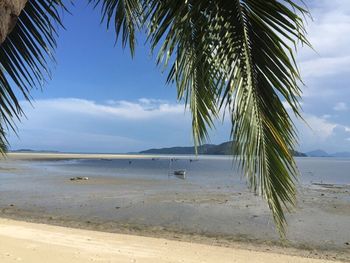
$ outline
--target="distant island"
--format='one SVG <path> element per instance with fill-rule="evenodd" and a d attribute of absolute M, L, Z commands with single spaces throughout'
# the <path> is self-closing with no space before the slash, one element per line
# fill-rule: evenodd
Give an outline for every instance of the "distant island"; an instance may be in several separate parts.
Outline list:
<path fill-rule="evenodd" d="M 197 147 L 198 153 L 198 154 L 207 155 L 232 155 L 233 150 L 232 149 L 232 141 L 228 141 L 217 145 L 215 144 L 205 144 Z M 150 149 L 139 152 L 139 153 L 144 154 L 195 154 L 195 147 L 193 146 L 187 146 L 183 147 L 177 146 L 178 147 L 160 148 L 154 149 Z M 306 157 L 307 155 L 303 153 L 296 151 L 292 151 L 293 155 L 293 156 L 302 157 Z"/>
<path fill-rule="evenodd" d="M 218 145 L 212 144 L 205 144 L 197 147 L 198 154 L 217 155 L 225 155 L 232 154 L 232 142 L 225 142 L 223 143 Z M 193 146 L 183 147 L 177 146 L 179 147 L 162 148 L 154 149 L 150 149 L 142 151 L 139 153 L 146 154 L 195 154 L 195 147 Z"/>
<path fill-rule="evenodd" d="M 331 157 L 346 158 L 350 158 L 350 152 L 340 152 L 332 153 L 330 154 L 323 150 L 319 149 L 317 150 L 312 151 L 305 153 L 310 157 Z"/>

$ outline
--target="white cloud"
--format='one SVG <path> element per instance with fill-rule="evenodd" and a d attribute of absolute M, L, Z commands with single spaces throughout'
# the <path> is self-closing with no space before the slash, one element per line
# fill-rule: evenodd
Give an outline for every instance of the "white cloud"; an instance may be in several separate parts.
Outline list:
<path fill-rule="evenodd" d="M 326 139 L 332 135 L 334 130 L 337 126 L 337 124 L 333 123 L 332 123 L 327 120 L 326 119 L 311 115 L 307 115 L 306 114 L 305 119 L 307 123 L 310 127 L 312 132 L 315 136 L 321 140 L 325 140 Z"/>
<path fill-rule="evenodd" d="M 344 84 L 338 85 L 348 79 L 350 68 L 350 1 L 344 0 L 336 0 L 332 1 L 326 0 L 309 0 L 308 2 L 313 19 L 306 22 L 307 26 L 308 38 L 314 48 L 305 47 L 301 48 L 297 56 L 300 68 L 301 74 L 308 88 L 304 90 L 304 97 L 321 97 L 330 99 L 339 96 L 340 92 L 335 91 L 343 88 Z"/>
<path fill-rule="evenodd" d="M 350 143 L 348 139 L 350 135 L 350 128 L 349 126 L 338 123 L 332 121 L 328 118 L 323 117 L 319 117 L 311 114 L 305 114 L 304 117 L 306 124 L 300 121 L 295 121 L 299 134 L 300 142 L 300 146 L 302 150 L 307 151 L 320 148 L 330 152 L 334 152 L 342 150 L 347 151 L 350 149 Z"/>
<path fill-rule="evenodd" d="M 349 55 L 350 46 L 350 38 L 346 37 L 350 34 L 350 2 L 346 0 L 335 0 L 331 1 L 327 0 L 314 0 L 309 2 L 311 12 L 313 19 L 312 21 L 307 21 L 308 38 L 313 46 L 315 51 L 309 49 L 309 48 L 301 50 L 301 57 L 308 61 L 309 58 L 316 59 L 319 57 L 338 57 L 340 58 Z"/>
<path fill-rule="evenodd" d="M 321 117 L 324 119 L 329 119 L 333 116 L 329 114 L 325 114 Z"/>
<path fill-rule="evenodd" d="M 105 104 L 97 103 L 93 101 L 74 98 L 59 98 L 57 99 L 39 100 L 34 103 L 34 107 L 38 109 L 45 108 L 46 110 L 55 110 L 61 112 L 79 113 L 80 114 L 127 119 L 141 120 L 158 118 L 164 116 L 176 115 L 185 113 L 184 104 L 172 104 L 162 101 L 147 99 L 141 99 L 136 102 L 122 100 L 118 101 L 109 101 Z"/>
<path fill-rule="evenodd" d="M 313 19 L 307 21 L 308 38 L 313 46 L 314 50 L 304 47 L 300 49 L 297 56 L 300 69 L 306 87 L 303 87 L 303 99 L 304 117 L 310 127 L 303 124 L 298 124 L 300 143 L 300 147 L 304 150 L 308 151 L 313 149 L 322 148 L 327 151 L 350 151 L 350 144 L 348 139 L 350 136 L 350 120 L 348 116 L 349 105 L 347 103 L 350 99 L 350 74 L 350 1 L 344 0 L 307 0 Z"/>
<path fill-rule="evenodd" d="M 346 103 L 342 102 L 338 102 L 334 107 L 333 109 L 336 111 L 346 111 L 348 108 Z"/>
<path fill-rule="evenodd" d="M 345 73 L 350 71 L 350 54 L 349 56 L 319 57 L 315 56 L 314 58 L 304 61 L 300 62 L 300 66 L 302 73 L 303 78 L 317 77 L 322 77 L 331 76 L 337 74 Z"/>

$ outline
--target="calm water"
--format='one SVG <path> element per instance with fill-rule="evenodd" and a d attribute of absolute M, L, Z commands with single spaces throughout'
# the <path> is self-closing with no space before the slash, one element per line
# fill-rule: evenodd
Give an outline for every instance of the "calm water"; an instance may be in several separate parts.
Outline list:
<path fill-rule="evenodd" d="M 231 158 L 227 157 L 210 156 L 195 158 L 188 156 L 175 157 L 172 161 L 165 157 L 154 159 L 87 159 L 44 161 L 14 161 L 9 163 L 5 163 L 5 166 L 15 168 L 21 167 L 19 176 L 24 177 L 28 176 L 32 178 L 48 177 L 73 176 L 112 177 L 130 179 L 161 180 L 169 180 L 168 175 L 178 169 L 184 169 L 188 172 L 186 181 L 201 185 L 225 185 L 229 184 L 240 185 L 245 185 L 245 179 L 238 170 Z M 299 180 L 302 185 L 307 185 L 314 183 L 350 184 L 350 159 L 326 158 L 296 158 L 301 175 Z M 5 169 L 0 170 L 1 180 L 11 179 L 15 179 L 16 171 L 10 173 Z M 9 179 L 7 175 L 11 175 Z"/>
<path fill-rule="evenodd" d="M 245 184 L 245 179 L 238 170 L 231 158 L 225 157 L 210 156 L 197 158 L 180 156 L 174 158 L 172 162 L 168 158 L 150 159 L 95 159 L 93 160 L 85 159 L 62 161 L 54 161 L 30 162 L 29 165 L 40 170 L 50 173 L 80 175 L 143 179 L 168 180 L 168 174 L 170 174 L 175 170 L 184 168 L 187 172 L 187 180 L 195 183 L 209 185 L 207 184 L 223 185 L 228 184 Z M 350 159 L 328 158 L 297 158 L 297 162 L 301 176 L 299 180 L 301 184 L 306 185 L 313 183 L 350 184 Z"/>

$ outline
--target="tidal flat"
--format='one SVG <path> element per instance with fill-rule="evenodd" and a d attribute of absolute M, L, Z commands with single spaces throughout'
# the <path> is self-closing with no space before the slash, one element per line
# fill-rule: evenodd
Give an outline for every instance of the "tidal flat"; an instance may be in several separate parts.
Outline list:
<path fill-rule="evenodd" d="M 272 250 L 283 253 L 331 259 L 350 260 L 350 174 L 350 160 L 330 158 L 298 158 L 297 161 L 301 174 L 298 185 L 298 198 L 297 207 L 287 215 L 288 225 L 286 239 L 281 241 L 276 230 L 269 210 L 264 200 L 247 189 L 245 179 L 239 173 L 230 157 L 207 156 L 203 157 L 185 156 L 98 155 L 33 154 L 10 154 L 8 158 L 0 162 L 0 217 L 35 222 L 105 231 L 167 238 L 202 243 L 249 248 L 255 250 Z M 182 180 L 172 175 L 174 169 L 186 169 L 186 179 Z M 75 176 L 89 177 L 87 181 L 70 181 Z"/>

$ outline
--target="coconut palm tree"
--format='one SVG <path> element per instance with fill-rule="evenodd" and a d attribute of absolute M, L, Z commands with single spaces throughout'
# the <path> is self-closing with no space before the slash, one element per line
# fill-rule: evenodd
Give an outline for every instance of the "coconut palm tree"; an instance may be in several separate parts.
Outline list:
<path fill-rule="evenodd" d="M 152 51 L 155 55 L 157 64 L 161 65 L 168 73 L 167 82 L 176 84 L 179 100 L 184 100 L 192 112 L 193 137 L 196 146 L 208 139 L 208 130 L 214 127 L 214 121 L 226 114 L 232 122 L 231 136 L 234 141 L 234 152 L 238 157 L 240 167 L 245 174 L 251 188 L 266 199 L 280 234 L 284 233 L 286 222 L 284 212 L 295 205 L 295 184 L 298 173 L 296 165 L 291 153 L 297 138 L 296 131 L 285 105 L 291 108 L 291 113 L 300 117 L 300 76 L 294 59 L 297 42 L 308 45 L 302 17 L 309 14 L 299 1 L 285 0 L 210 0 L 204 1 L 183 0 L 88 0 L 94 7 L 101 9 L 102 19 L 107 25 L 115 28 L 116 38 L 120 37 L 124 48 L 128 45 L 133 56 L 138 31 L 145 32 Z M 14 120 L 24 114 L 13 90 L 18 87 L 26 99 L 30 100 L 30 88 L 41 87 L 49 72 L 48 68 L 57 37 L 57 25 L 61 26 L 61 10 L 66 10 L 61 0 L 0 0 L 0 6 L 7 6 L 7 15 L 0 18 L 0 65 L 0 113 L 1 119 L 0 140 L 2 153 L 6 150 L 6 130 L 14 127 Z"/>

